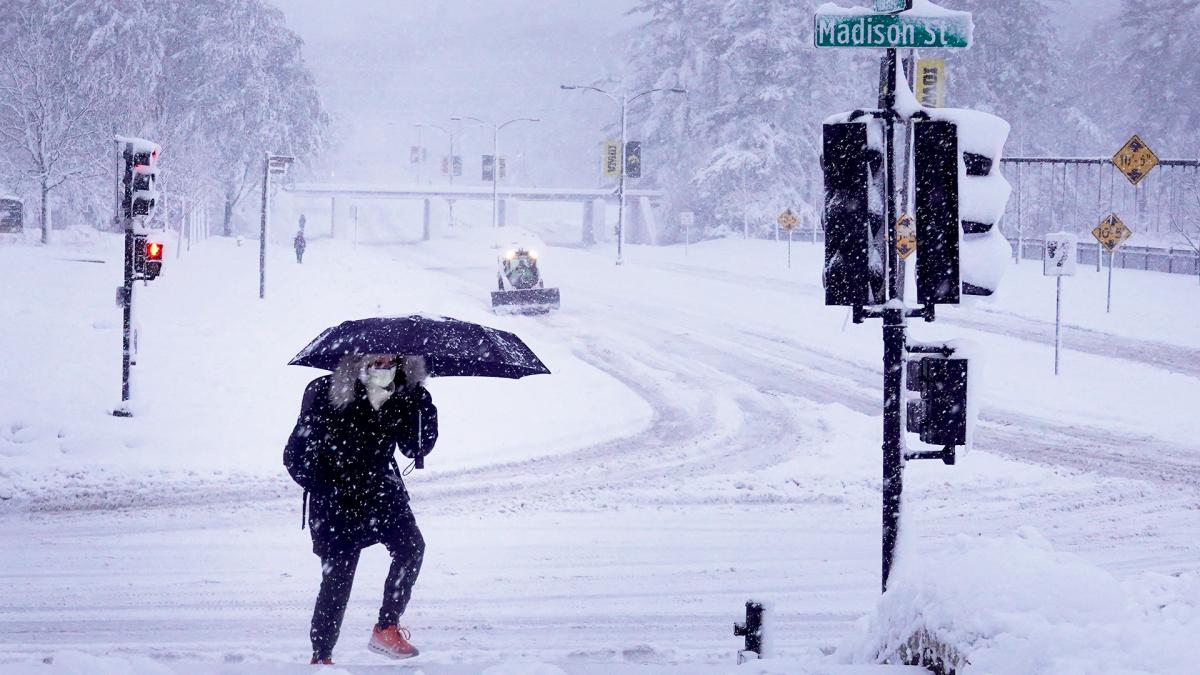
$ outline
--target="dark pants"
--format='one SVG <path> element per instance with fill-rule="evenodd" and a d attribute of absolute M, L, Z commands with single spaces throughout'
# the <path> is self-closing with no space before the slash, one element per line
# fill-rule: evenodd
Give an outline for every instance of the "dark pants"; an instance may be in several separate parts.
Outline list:
<path fill-rule="evenodd" d="M 359 558 L 360 550 L 342 555 L 322 558 L 322 580 L 312 619 L 310 634 L 314 655 L 320 658 L 331 658 L 333 649 L 337 641 L 349 598 Z M 405 611 L 422 564 L 425 542 L 410 512 L 406 519 L 405 535 L 384 543 L 393 558 L 385 585 L 378 621 L 379 626 L 384 627 L 397 624 L 399 618 Z"/>
<path fill-rule="evenodd" d="M 298 263 L 302 263 L 302 259 L 304 254 L 304 249 L 297 248 L 295 251 L 296 253 L 297 261 Z"/>

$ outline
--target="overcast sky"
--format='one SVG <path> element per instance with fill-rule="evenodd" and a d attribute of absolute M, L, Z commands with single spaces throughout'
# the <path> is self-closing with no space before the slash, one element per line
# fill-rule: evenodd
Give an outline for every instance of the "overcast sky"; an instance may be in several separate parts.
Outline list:
<path fill-rule="evenodd" d="M 585 171 L 593 183 L 599 178 L 588 169 L 603 137 L 603 122 L 618 119 L 614 105 L 597 95 L 592 100 L 557 89 L 562 83 L 595 81 L 616 75 L 622 61 L 615 48 L 618 35 L 634 23 L 625 13 L 632 1 L 524 0 L 515 3 L 492 0 L 417 1 L 413 0 L 354 0 L 331 3 L 326 0 L 272 0 L 286 13 L 290 27 L 305 40 L 305 57 L 315 74 L 327 108 L 334 114 L 342 147 L 349 152 L 333 154 L 338 172 L 387 184 L 414 179 L 408 149 L 419 140 L 413 122 L 434 123 L 449 127 L 452 114 L 504 121 L 513 117 L 541 117 L 540 125 L 514 125 L 501 134 L 501 154 L 510 157 L 510 166 L 525 179 L 553 183 L 562 171 Z M 491 152 L 491 131 L 468 130 L 460 147 L 467 160 L 466 173 L 477 181 L 479 154 Z M 448 139 L 437 131 L 425 131 L 421 139 L 430 149 L 430 170 L 440 171 L 440 157 L 448 151 Z"/>
<path fill-rule="evenodd" d="M 542 117 L 537 126 L 515 125 L 501 135 L 501 155 L 508 156 L 516 181 L 544 184 L 597 183 L 600 145 L 604 139 L 604 124 L 618 120 L 616 107 L 599 95 L 559 91 L 560 83 L 589 83 L 621 75 L 620 37 L 637 26 L 637 20 L 625 15 L 634 0 L 338 0 L 271 0 L 286 13 L 289 25 L 305 40 L 305 57 L 316 76 L 327 108 L 334 115 L 340 147 L 327 157 L 338 179 L 356 179 L 382 183 L 411 182 L 416 176 L 409 162 L 409 148 L 419 142 L 415 122 L 437 123 L 449 127 L 452 114 L 504 121 L 513 117 Z M 1060 20 L 1084 30 L 1121 0 L 1063 0 Z M 466 159 L 465 179 L 479 180 L 479 155 L 491 152 L 490 132 L 468 130 L 459 148 Z M 426 131 L 420 141 L 430 148 L 429 171 L 440 172 L 440 157 L 448 151 L 448 138 L 435 131 Z M 955 7 L 953 0 L 943 0 L 942 5 Z M 869 5 L 865 0 L 841 3 Z"/>

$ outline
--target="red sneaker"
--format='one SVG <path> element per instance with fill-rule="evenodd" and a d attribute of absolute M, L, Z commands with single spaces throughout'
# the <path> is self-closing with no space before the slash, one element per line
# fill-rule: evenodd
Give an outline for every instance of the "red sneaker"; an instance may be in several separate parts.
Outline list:
<path fill-rule="evenodd" d="M 375 625 L 368 646 L 370 651 L 395 659 L 404 659 L 418 656 L 418 650 L 408 642 L 411 633 L 405 628 L 398 626 L 392 626 L 382 629 Z"/>
<path fill-rule="evenodd" d="M 309 664 L 318 665 L 334 665 L 333 661 L 328 658 L 321 659 L 315 656 L 313 656 Z"/>

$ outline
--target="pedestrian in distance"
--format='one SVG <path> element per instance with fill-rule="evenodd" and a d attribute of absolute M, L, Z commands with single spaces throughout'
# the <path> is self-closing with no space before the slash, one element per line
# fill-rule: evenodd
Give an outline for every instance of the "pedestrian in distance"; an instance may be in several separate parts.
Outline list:
<path fill-rule="evenodd" d="M 398 659 L 414 657 L 419 651 L 409 642 L 410 632 L 398 623 L 407 606 L 423 560 L 425 542 L 415 520 L 395 455 L 397 448 L 408 458 L 423 457 L 431 451 L 438 437 L 437 410 L 424 384 L 427 376 L 424 357 L 376 354 L 344 356 L 333 373 L 313 380 L 305 390 L 299 418 L 284 450 L 284 463 L 290 475 L 304 490 L 304 503 L 314 551 L 321 561 L 322 579 L 311 622 L 312 664 L 330 664 L 341 627 L 361 550 L 375 544 L 384 544 L 392 559 L 376 624 L 367 646 L 375 653 Z"/>
<path fill-rule="evenodd" d="M 301 264 L 306 247 L 306 241 L 304 233 L 305 219 L 303 213 L 300 218 L 298 231 L 294 239 L 294 246 L 298 264 Z"/>

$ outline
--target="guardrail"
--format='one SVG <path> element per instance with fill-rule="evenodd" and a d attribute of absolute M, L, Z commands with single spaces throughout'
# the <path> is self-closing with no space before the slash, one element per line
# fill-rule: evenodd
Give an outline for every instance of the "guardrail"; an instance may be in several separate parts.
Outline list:
<path fill-rule="evenodd" d="M 1200 253 L 1189 247 L 1158 247 L 1130 245 L 1126 244 L 1118 248 L 1114 256 L 1114 267 L 1121 269 L 1132 269 L 1184 275 L 1200 276 Z M 1079 265 L 1101 267 L 1105 265 L 1099 243 L 1080 241 L 1077 250 L 1077 261 Z M 1027 260 L 1042 260 L 1044 253 L 1044 240 L 1037 238 L 1024 238 L 1019 241 L 1013 237 L 1010 242 L 1014 250 L 1021 245 L 1020 258 Z M 793 234 L 795 241 L 824 242 L 824 231 L 814 232 L 810 229 L 796 229 Z"/>

